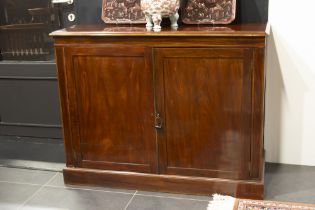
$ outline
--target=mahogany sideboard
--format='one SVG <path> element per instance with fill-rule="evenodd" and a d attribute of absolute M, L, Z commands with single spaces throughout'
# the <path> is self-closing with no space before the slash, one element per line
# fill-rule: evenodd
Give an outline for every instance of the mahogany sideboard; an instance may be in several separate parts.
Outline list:
<path fill-rule="evenodd" d="M 193 194 L 206 194 L 219 193 L 244 198 L 263 199 L 263 176 L 264 168 L 263 145 L 265 72 L 264 68 L 265 46 L 266 41 L 265 24 L 245 24 L 222 26 L 180 26 L 178 30 L 164 29 L 160 32 L 147 31 L 144 26 L 79 25 L 51 33 L 54 38 L 57 63 L 67 167 L 63 171 L 65 184 L 91 185 Z"/>

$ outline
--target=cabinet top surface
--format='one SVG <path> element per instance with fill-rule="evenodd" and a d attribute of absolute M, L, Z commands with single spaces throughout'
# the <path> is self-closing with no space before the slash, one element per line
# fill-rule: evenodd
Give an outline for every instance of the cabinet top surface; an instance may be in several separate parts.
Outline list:
<path fill-rule="evenodd" d="M 74 36 L 101 36 L 105 37 L 126 36 L 132 36 L 130 37 L 139 36 L 168 37 L 172 36 L 179 37 L 185 36 L 216 37 L 226 37 L 230 36 L 235 37 L 264 37 L 267 35 L 266 30 L 266 23 L 260 23 L 258 24 L 249 24 L 227 25 L 217 25 L 213 26 L 205 25 L 200 26 L 196 25 L 186 25 L 178 27 L 178 29 L 173 29 L 166 27 L 159 32 L 148 31 L 144 25 L 123 26 L 119 25 L 107 25 L 103 24 L 95 25 L 78 25 L 72 26 L 68 28 L 63 29 L 52 32 L 50 35 L 55 37 Z"/>

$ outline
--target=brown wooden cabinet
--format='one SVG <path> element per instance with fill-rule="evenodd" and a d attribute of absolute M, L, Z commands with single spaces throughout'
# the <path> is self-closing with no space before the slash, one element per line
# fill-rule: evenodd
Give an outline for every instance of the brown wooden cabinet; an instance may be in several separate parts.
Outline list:
<path fill-rule="evenodd" d="M 264 72 L 265 24 L 253 24 L 251 25 L 232 25 L 228 27 L 181 27 L 178 31 L 166 30 L 158 33 L 148 32 L 143 27 L 126 27 L 78 26 L 54 32 L 59 81 L 67 160 L 67 167 L 64 171 L 65 182 L 69 184 L 83 184 L 200 194 L 220 193 L 249 198 L 263 198 L 263 130 L 264 108 Z"/>

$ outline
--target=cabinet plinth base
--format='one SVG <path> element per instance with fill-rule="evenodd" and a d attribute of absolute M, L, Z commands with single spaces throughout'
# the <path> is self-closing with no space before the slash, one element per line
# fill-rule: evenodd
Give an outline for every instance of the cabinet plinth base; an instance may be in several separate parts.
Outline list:
<path fill-rule="evenodd" d="M 264 193 L 263 181 L 259 180 L 255 181 L 249 180 L 234 180 L 213 178 L 193 177 L 169 175 L 162 175 L 128 172 L 100 170 L 77 168 L 65 168 L 63 172 L 65 183 L 71 185 L 82 185 L 97 186 L 143 190 L 190 194 L 203 195 L 210 195 L 214 193 L 217 193 L 225 195 L 230 195 L 238 198 L 257 199 L 263 199 L 263 191 Z"/>

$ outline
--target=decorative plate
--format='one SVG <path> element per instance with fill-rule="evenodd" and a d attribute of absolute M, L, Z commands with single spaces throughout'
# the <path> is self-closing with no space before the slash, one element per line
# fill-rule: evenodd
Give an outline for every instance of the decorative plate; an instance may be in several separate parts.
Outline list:
<path fill-rule="evenodd" d="M 131 24 L 146 23 L 145 17 L 143 13 L 142 12 L 140 4 L 140 0 L 103 0 L 102 9 L 102 18 L 105 23 L 118 24 Z"/>
<path fill-rule="evenodd" d="M 182 19 L 184 23 L 189 24 L 228 24 L 234 21 L 236 12 L 236 0 L 188 0 L 186 6 L 182 10 L 183 17 Z"/>

